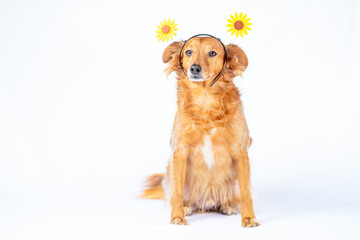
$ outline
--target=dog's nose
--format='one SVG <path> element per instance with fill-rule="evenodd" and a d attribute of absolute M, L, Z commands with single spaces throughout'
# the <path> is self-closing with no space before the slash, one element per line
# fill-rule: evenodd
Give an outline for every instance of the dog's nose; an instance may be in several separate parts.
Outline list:
<path fill-rule="evenodd" d="M 200 74 L 200 73 L 202 69 L 200 65 L 194 64 L 190 67 L 190 72 L 195 75 Z"/>

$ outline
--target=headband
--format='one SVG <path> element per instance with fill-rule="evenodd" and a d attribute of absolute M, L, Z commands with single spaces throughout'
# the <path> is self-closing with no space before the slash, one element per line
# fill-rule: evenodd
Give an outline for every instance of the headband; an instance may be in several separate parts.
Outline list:
<path fill-rule="evenodd" d="M 187 40 L 185 40 L 183 45 L 180 50 L 179 55 L 179 60 L 180 66 L 182 71 L 185 75 L 187 78 L 187 75 L 183 68 L 181 60 L 181 55 L 182 51 L 186 44 L 189 40 L 196 37 L 205 36 L 213 38 L 217 40 L 222 46 L 224 50 L 225 54 L 225 63 L 222 70 L 215 78 L 212 82 L 210 86 L 212 86 L 223 74 L 224 73 L 227 66 L 227 64 L 228 60 L 227 55 L 228 57 L 225 45 L 221 42 L 220 38 L 217 38 L 211 35 L 207 34 L 198 34 L 191 37 Z"/>

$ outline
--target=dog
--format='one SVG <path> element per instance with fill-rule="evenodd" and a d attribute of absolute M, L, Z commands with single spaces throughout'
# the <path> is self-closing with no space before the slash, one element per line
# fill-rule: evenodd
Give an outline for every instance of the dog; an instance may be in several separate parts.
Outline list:
<path fill-rule="evenodd" d="M 223 69 L 225 62 L 225 52 L 221 42 L 211 37 L 194 37 L 187 42 L 182 52 L 180 60 L 186 75 L 182 71 L 179 60 L 180 49 L 183 47 L 184 41 L 173 42 L 165 49 L 162 58 L 163 62 L 169 64 L 165 71 L 168 75 L 175 71 L 177 75 L 177 112 L 174 121 L 171 140 L 172 153 L 165 174 L 155 174 L 147 179 L 147 187 L 141 197 L 153 199 L 164 198 L 171 207 L 171 224 L 188 225 L 185 217 L 190 215 L 194 212 L 201 212 L 214 211 L 229 215 L 241 213 L 243 227 L 253 227 L 258 226 L 253 208 L 250 183 L 250 170 L 249 159 L 247 150 L 252 142 L 245 117 L 239 91 L 233 82 L 234 78 L 243 74 L 248 65 L 248 60 L 244 51 L 236 45 L 232 44 L 226 45 L 227 57 L 227 67 L 224 73 L 215 84 L 211 86 L 212 81 Z"/>

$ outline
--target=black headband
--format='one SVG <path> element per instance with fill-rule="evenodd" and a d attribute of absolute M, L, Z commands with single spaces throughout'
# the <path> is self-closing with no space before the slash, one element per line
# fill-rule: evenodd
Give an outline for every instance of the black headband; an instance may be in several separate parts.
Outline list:
<path fill-rule="evenodd" d="M 228 59 L 227 54 L 226 48 L 222 42 L 221 42 L 220 38 L 217 38 L 211 35 L 207 34 L 198 34 L 191 37 L 187 40 L 185 40 L 183 45 L 180 50 L 179 56 L 179 60 L 180 66 L 182 70 L 186 77 L 187 77 L 187 75 L 184 70 L 182 65 L 181 58 L 181 54 L 184 47 L 189 40 L 196 37 L 202 36 L 206 36 L 211 37 L 219 41 L 223 48 L 225 53 L 225 63 L 223 69 L 217 76 L 213 81 L 210 86 L 212 86 L 221 76 L 224 73 L 227 66 Z"/>

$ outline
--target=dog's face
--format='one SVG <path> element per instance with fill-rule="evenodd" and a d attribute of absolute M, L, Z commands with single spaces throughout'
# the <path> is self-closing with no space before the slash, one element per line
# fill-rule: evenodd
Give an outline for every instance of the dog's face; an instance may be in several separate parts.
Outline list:
<path fill-rule="evenodd" d="M 221 72 L 225 63 L 225 52 L 220 42 L 212 37 L 196 37 L 189 40 L 186 44 L 181 54 L 181 60 L 183 68 L 187 75 L 189 80 L 194 82 L 213 81 Z M 246 56 L 242 49 L 233 44 L 228 44 L 226 48 L 228 55 L 228 65 L 225 74 L 228 77 L 232 78 L 238 75 L 241 75 L 245 70 L 248 64 L 248 61 Z M 170 63 L 166 70 L 169 75 L 172 71 L 176 71 L 177 75 L 179 76 L 183 75 L 179 61 L 179 52 L 184 43 L 182 42 L 174 42 L 166 48 L 163 54 L 163 59 L 164 63 Z"/>
<path fill-rule="evenodd" d="M 209 79 L 214 79 L 221 71 L 225 62 L 225 53 L 223 48 L 219 41 L 215 39 L 210 37 L 204 38 L 197 37 L 189 40 L 189 41 L 185 46 L 182 53 L 182 63 L 184 70 L 187 74 L 188 78 L 192 81 L 196 82 L 205 81 Z"/>

